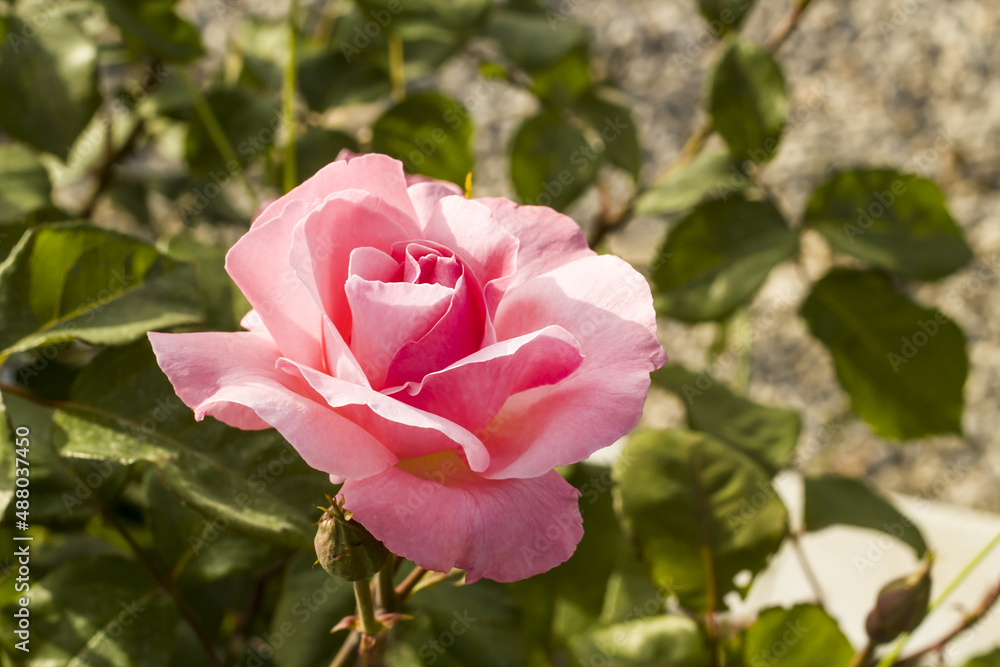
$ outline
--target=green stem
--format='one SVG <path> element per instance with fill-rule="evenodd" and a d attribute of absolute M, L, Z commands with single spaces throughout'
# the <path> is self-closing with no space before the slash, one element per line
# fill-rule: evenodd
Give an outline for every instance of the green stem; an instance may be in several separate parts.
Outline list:
<path fill-rule="evenodd" d="M 380 606 L 387 612 L 395 611 L 396 603 L 396 592 L 394 586 L 393 576 L 395 569 L 395 558 L 390 558 L 384 567 L 379 571 L 377 582 Z"/>
<path fill-rule="evenodd" d="M 180 71 L 180 79 L 193 99 L 196 111 L 204 124 L 211 140 L 226 163 L 227 170 L 231 163 L 241 164 L 222 127 L 214 113 L 199 89 L 185 72 Z M 248 177 L 245 169 L 239 169 L 235 176 L 241 183 L 254 210 L 259 207 L 260 202 Z"/>
<path fill-rule="evenodd" d="M 949 584 L 945 589 L 928 607 L 927 618 L 935 610 L 940 607 L 982 562 L 1000 543 L 1000 534 L 997 534 L 963 569 Z M 893 667 L 906 647 L 911 633 L 906 633 L 899 638 L 888 655 L 878 663 L 878 667 Z"/>
<path fill-rule="evenodd" d="M 354 588 L 357 605 L 358 616 L 361 622 L 363 634 L 374 637 L 382 630 L 383 626 L 375 617 L 375 607 L 371 592 L 370 582 L 368 580 L 354 581 Z"/>
<path fill-rule="evenodd" d="M 294 103 L 297 84 L 297 44 L 298 32 L 296 28 L 296 20 L 297 0 L 292 0 L 288 16 L 288 30 L 289 36 L 288 53 L 283 84 L 283 118 L 285 125 L 284 163 L 283 170 L 283 188 L 286 193 L 298 185 L 297 174 L 296 145 L 296 127 L 294 115 Z"/>
<path fill-rule="evenodd" d="M 394 99 L 398 102 L 405 99 L 406 93 L 403 46 L 402 38 L 396 32 L 391 32 L 388 37 L 389 70 L 392 87 L 392 94 Z"/>

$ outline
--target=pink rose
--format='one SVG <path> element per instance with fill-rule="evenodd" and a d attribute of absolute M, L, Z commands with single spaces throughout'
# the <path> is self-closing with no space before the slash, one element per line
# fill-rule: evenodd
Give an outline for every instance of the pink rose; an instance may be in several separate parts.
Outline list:
<path fill-rule="evenodd" d="M 335 161 L 285 196 L 268 205 L 227 255 L 226 269 L 253 307 L 241 323 L 248 331 L 149 335 L 159 363 L 180 397 L 201 420 L 207 414 L 240 429 L 276 428 L 310 465 L 341 481 L 347 509 L 393 552 L 433 570 L 467 569 L 467 579 L 519 580 L 545 571 L 570 558 L 583 533 L 577 491 L 552 469 L 579 461 L 631 430 L 641 414 L 651 372 L 667 360 L 658 339 L 650 292 L 645 280 L 622 259 L 592 252 L 575 221 L 549 208 L 519 205 L 502 198 L 468 200 L 454 184 L 406 178 L 399 161 L 375 154 Z"/>

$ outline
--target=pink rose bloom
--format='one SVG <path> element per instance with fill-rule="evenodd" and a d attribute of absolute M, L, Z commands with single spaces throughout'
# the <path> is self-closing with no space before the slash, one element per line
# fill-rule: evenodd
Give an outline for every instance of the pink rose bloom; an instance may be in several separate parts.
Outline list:
<path fill-rule="evenodd" d="M 592 252 L 575 221 L 547 207 L 520 206 L 503 198 L 466 199 L 452 183 L 407 178 L 399 161 L 375 154 L 335 161 L 285 196 L 268 205 L 227 255 L 226 269 L 253 307 L 241 323 L 248 331 L 148 335 L 158 360 L 179 396 L 201 419 L 208 415 L 240 429 L 276 428 L 311 466 L 342 482 L 346 508 L 391 551 L 431 570 L 466 569 L 468 579 L 519 580 L 545 571 L 569 559 L 583 534 L 577 492 L 553 468 L 580 461 L 631 430 L 641 414 L 651 372 L 667 360 L 658 339 L 650 291 L 645 280 L 622 259 Z"/>

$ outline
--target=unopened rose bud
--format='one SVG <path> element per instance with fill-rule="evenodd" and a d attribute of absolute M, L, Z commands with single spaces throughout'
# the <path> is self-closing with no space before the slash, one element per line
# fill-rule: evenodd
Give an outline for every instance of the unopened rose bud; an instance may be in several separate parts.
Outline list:
<path fill-rule="evenodd" d="M 352 519 L 349 512 L 345 511 L 334 501 L 319 520 L 314 543 L 319 563 L 329 573 L 349 581 L 356 581 L 368 579 L 381 570 L 392 554 L 360 524 Z"/>
<path fill-rule="evenodd" d="M 908 576 L 890 582 L 880 591 L 874 608 L 867 617 L 866 630 L 872 644 L 883 644 L 893 641 L 901 634 L 915 630 L 927 615 L 931 596 L 930 557 L 921 570 Z"/>

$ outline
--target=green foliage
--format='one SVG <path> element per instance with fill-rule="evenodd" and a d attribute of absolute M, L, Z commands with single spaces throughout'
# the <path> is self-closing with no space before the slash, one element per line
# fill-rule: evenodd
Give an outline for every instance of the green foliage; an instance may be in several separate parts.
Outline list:
<path fill-rule="evenodd" d="M 927 554 L 927 546 L 918 527 L 887 500 L 876 492 L 862 480 L 834 475 L 826 475 L 819 477 L 805 477 L 804 528 L 809 531 L 817 531 L 835 525 L 848 525 L 880 531 L 898 539 L 912 547 L 919 558 Z"/>
<path fill-rule="evenodd" d="M 561 20 L 556 20 L 555 28 L 544 11 L 500 8 L 492 12 L 486 28 L 486 34 L 495 39 L 504 52 L 513 62 L 530 70 L 537 70 L 554 64 L 575 48 L 587 42 L 588 32 L 587 27 L 561 16 Z"/>
<path fill-rule="evenodd" d="M 54 414 L 55 440 L 64 457 L 101 458 L 124 463 L 146 461 L 156 465 L 166 487 L 211 522 L 221 521 L 226 528 L 265 542 L 289 547 L 308 548 L 312 543 L 317 512 L 302 512 L 302 508 L 315 506 L 329 487 L 327 476 L 306 466 L 291 447 L 273 431 L 238 431 L 213 420 L 196 423 L 189 409 L 182 404 L 156 363 L 147 341 L 108 350 L 90 363 L 73 384 L 69 401 Z"/>
<path fill-rule="evenodd" d="M 636 210 L 641 213 L 656 214 L 677 213 L 693 207 L 706 200 L 713 199 L 723 200 L 731 194 L 740 192 L 750 180 L 739 170 L 739 163 L 725 150 L 705 150 L 688 163 L 670 171 L 662 176 L 643 194 L 636 200 Z"/>
<path fill-rule="evenodd" d="M 774 607 L 762 611 L 754 625 L 749 628 L 745 635 L 743 650 L 744 661 L 748 665 L 779 664 L 783 667 L 810 667 L 821 664 L 830 667 L 848 667 L 854 655 L 853 648 L 836 623 L 821 607 L 813 604 L 801 604 L 787 609 Z"/>
<path fill-rule="evenodd" d="M 579 127 L 568 122 L 557 113 L 544 112 L 523 122 L 511 142 L 511 172 L 514 185 L 518 195 L 524 203 L 549 206 L 561 211 L 580 196 L 595 179 L 599 165 L 599 157 Z"/>
<path fill-rule="evenodd" d="M 174 10 L 175 0 L 96 0 L 103 6 L 109 17 L 122 30 L 126 46 L 133 58 L 146 55 L 169 60 L 186 61 L 198 57 L 204 53 L 199 34 L 194 26 L 178 17 Z"/>
<path fill-rule="evenodd" d="M 87 125 L 100 103 L 97 81 L 97 46 L 70 16 L 56 12 L 38 28 L 25 17 L 10 16 L 8 26 L 9 33 L 0 48 L 0 126 L 11 136 L 66 160 L 77 137 Z"/>
<path fill-rule="evenodd" d="M 26 215 L 51 204 L 50 197 L 51 186 L 48 174 L 42 165 L 30 150 L 23 146 L 14 144 L 0 147 L 0 223 L 8 223 L 22 219 Z"/>
<path fill-rule="evenodd" d="M 924 178 L 887 169 L 856 169 L 837 174 L 814 192 L 805 212 L 804 223 L 820 232 L 835 249 L 907 277 L 931 280 L 950 274 L 965 265 L 972 258 L 972 253 L 947 209 L 944 195 L 938 186 Z"/>
<path fill-rule="evenodd" d="M 463 185 L 473 166 L 471 150 L 472 125 L 467 110 L 457 102 L 437 93 L 419 93 L 411 96 L 386 111 L 374 124 L 372 142 L 373 150 L 395 157 L 403 161 L 409 171 Z"/>
<path fill-rule="evenodd" d="M 729 41 L 715 65 L 711 77 L 708 96 L 708 107 L 714 127 L 725 140 L 732 154 L 742 160 L 748 159 L 761 164 L 770 160 L 776 152 L 788 110 L 788 99 L 782 72 L 773 57 L 759 45 L 736 37 Z"/>
<path fill-rule="evenodd" d="M 191 279 L 190 268 L 165 258 L 151 246 L 123 235 L 78 223 L 34 226 L 0 267 L 0 317 L 6 323 L 0 334 L 0 357 L 48 344 L 80 339 L 95 344 L 122 344 L 143 336 L 152 329 L 196 322 L 202 318 L 202 306 L 197 294 L 188 289 Z"/>
<path fill-rule="evenodd" d="M 733 393 L 725 386 L 707 375 L 695 375 L 676 362 L 652 373 L 653 382 L 671 391 L 685 401 L 688 424 L 691 429 L 711 434 L 744 452 L 771 474 L 775 474 L 788 464 L 797 442 L 801 428 L 801 418 L 797 412 L 783 408 L 760 405 Z"/>
<path fill-rule="evenodd" d="M 762 570 L 787 533 L 787 510 L 770 485 L 770 475 L 745 453 L 707 434 L 668 430 L 642 432 L 632 437 L 615 467 L 617 505 L 627 533 L 638 547 L 655 584 L 677 596 L 683 606 L 701 612 L 724 608 L 723 596 L 736 589 L 733 577 L 745 570 L 755 574 Z"/>
<path fill-rule="evenodd" d="M 797 249 L 797 237 L 789 229 L 779 211 L 771 203 L 751 201 L 739 197 L 728 200 L 709 201 L 699 206 L 672 227 L 659 251 L 651 276 L 657 291 L 655 298 L 657 310 L 662 314 L 688 321 L 718 320 L 726 317 L 752 297 L 774 266 L 793 255 Z"/>
<path fill-rule="evenodd" d="M 185 155 L 192 172 L 200 176 L 212 176 L 217 181 L 228 180 L 234 177 L 256 159 L 263 156 L 265 152 L 275 140 L 281 123 L 279 108 L 270 106 L 263 100 L 243 88 L 215 89 L 206 92 L 204 102 L 214 117 L 227 119 L 221 128 L 225 139 L 233 152 L 233 157 L 221 155 L 216 138 L 212 136 L 212 128 L 206 124 L 202 115 L 196 113 L 191 120 L 185 146 Z"/>
<path fill-rule="evenodd" d="M 823 342 L 833 357 L 838 377 L 850 396 L 852 409 L 870 424 L 877 434 L 887 438 L 903 440 L 941 433 L 961 433 L 963 390 L 968 369 L 965 339 L 960 328 L 939 311 L 922 307 L 894 288 L 887 276 L 874 272 L 835 269 L 815 284 L 801 311 L 812 333 Z"/>
<path fill-rule="evenodd" d="M 638 182 L 642 164 L 642 153 L 636 123 L 627 104 L 621 100 L 616 98 L 613 91 L 606 89 L 589 91 L 581 97 L 577 103 L 579 110 L 589 122 L 594 131 L 599 134 L 603 142 L 607 160 L 612 164 L 626 171 Z"/>
<path fill-rule="evenodd" d="M 617 667 L 707 667 L 712 664 L 701 630 L 693 620 L 679 615 L 663 615 L 600 628 L 584 635 L 574 641 L 573 652 L 580 664 L 599 664 Z"/>
<path fill-rule="evenodd" d="M 33 622 L 32 650 L 27 665 L 84 665 L 93 664 L 121 667 L 138 666 L 167 667 L 174 641 L 177 612 L 173 601 L 139 563 L 116 556 L 97 556 L 74 559 L 55 569 L 32 588 L 30 608 Z"/>
<path fill-rule="evenodd" d="M 754 0 L 698 0 L 699 9 L 709 24 L 710 29 L 719 37 L 739 28 L 746 16 L 754 5 Z"/>

